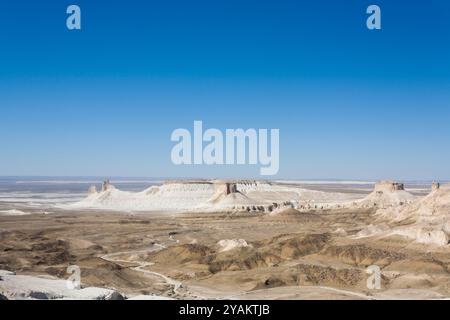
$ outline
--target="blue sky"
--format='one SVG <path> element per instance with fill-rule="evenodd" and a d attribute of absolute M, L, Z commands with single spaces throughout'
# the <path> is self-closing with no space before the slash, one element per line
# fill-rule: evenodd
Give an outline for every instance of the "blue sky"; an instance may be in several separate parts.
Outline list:
<path fill-rule="evenodd" d="M 202 120 L 205 127 L 224 128 L 280 128 L 280 178 L 403 179 L 450 179 L 450 2 L 444 0 L 418 1 L 286 1 L 181 0 L 147 1 L 39 1 L 5 0 L 0 6 L 0 175 L 247 177 L 258 176 L 260 166 L 174 166 L 170 159 L 170 133 L 177 128 L 192 128 L 194 120 Z M 82 13 L 82 31 L 68 31 L 65 24 L 67 7 L 70 3 L 80 5 Z M 382 13 L 382 31 L 369 31 L 366 27 L 366 7 L 371 4 L 380 5 Z"/>

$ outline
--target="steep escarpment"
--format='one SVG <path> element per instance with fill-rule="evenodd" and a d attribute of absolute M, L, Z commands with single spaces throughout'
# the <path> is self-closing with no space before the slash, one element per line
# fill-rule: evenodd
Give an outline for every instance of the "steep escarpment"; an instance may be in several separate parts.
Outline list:
<path fill-rule="evenodd" d="M 441 187 L 437 183 L 433 184 L 431 193 L 424 197 L 401 206 L 391 207 L 378 210 L 376 216 L 379 226 L 384 222 L 383 232 L 377 232 L 378 230 L 372 226 L 373 231 L 367 230 L 362 230 L 360 236 L 383 235 L 387 236 L 394 235 L 400 235 L 413 240 L 419 243 L 430 244 L 445 246 L 449 244 L 450 236 L 450 183 Z"/>
<path fill-rule="evenodd" d="M 297 187 L 281 185 L 265 181 L 229 180 L 188 180 L 184 181 L 168 181 L 159 186 L 152 186 L 140 192 L 130 192 L 117 189 L 106 180 L 103 184 L 102 191 L 97 191 L 94 187 L 89 188 L 88 197 L 68 207 L 74 209 L 104 209 L 122 211 L 163 211 L 167 210 L 178 211 L 226 211 L 267 213 L 281 206 L 289 205 L 293 207 L 306 208 L 317 199 L 324 202 L 344 201 L 349 195 L 308 190 Z"/>

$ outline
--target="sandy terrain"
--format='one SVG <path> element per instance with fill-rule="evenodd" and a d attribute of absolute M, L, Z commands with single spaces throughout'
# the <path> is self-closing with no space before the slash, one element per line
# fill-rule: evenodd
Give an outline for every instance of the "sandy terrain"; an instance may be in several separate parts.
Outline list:
<path fill-rule="evenodd" d="M 153 296 L 181 299 L 434 299 L 450 298 L 450 249 L 448 245 L 421 244 L 396 234 L 385 235 L 357 236 L 360 232 L 379 219 L 379 208 L 375 205 L 367 206 L 367 200 L 375 196 L 371 193 L 353 193 L 347 190 L 343 194 L 350 194 L 348 201 L 365 204 L 347 207 L 341 199 L 331 207 L 279 207 L 270 211 L 206 211 L 168 212 L 140 211 L 131 213 L 85 208 L 61 209 L 53 206 L 49 215 L 40 209 L 25 210 L 28 214 L 0 214 L 0 269 L 13 271 L 19 275 L 46 276 L 67 279 L 66 268 L 70 265 L 79 265 L 83 285 L 117 290 L 125 297 L 143 299 Z M 381 270 L 381 289 L 368 289 L 366 267 L 377 264 Z M 7 204 L 2 204 L 1 210 L 8 210 Z M 404 194 L 405 200 L 412 197 L 408 194 Z M 399 195 L 395 195 L 394 200 L 399 201 Z M 0 294 L 3 285 L 0 279 Z M 249 190 L 246 195 L 256 190 Z"/>

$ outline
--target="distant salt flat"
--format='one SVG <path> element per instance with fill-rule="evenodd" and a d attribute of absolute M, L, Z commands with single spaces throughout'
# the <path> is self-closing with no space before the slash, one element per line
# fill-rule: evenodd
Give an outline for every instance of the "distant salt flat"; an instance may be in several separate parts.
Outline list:
<path fill-rule="evenodd" d="M 280 183 L 299 184 L 315 184 L 319 185 L 324 184 L 345 184 L 360 185 L 375 184 L 375 181 L 368 181 L 348 180 L 343 181 L 337 180 L 278 180 L 274 182 Z"/>
<path fill-rule="evenodd" d="M 103 183 L 101 179 L 97 180 L 18 180 L 13 183 L 20 184 L 98 184 Z M 139 183 L 160 184 L 164 182 L 161 180 L 116 180 L 112 179 L 110 183 L 121 184 L 134 184 Z"/>

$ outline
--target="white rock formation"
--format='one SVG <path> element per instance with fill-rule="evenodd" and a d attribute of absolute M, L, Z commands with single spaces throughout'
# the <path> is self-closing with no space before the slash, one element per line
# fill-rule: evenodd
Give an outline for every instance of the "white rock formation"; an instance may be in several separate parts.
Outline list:
<path fill-rule="evenodd" d="M 385 221 L 390 224 L 391 230 L 387 235 L 401 235 L 414 240 L 419 243 L 432 244 L 443 246 L 449 244 L 450 236 L 450 184 L 448 184 L 437 188 L 433 187 L 430 194 L 415 201 L 402 206 L 392 207 L 378 210 L 376 214 L 378 221 Z M 377 234 L 377 232 L 368 232 L 371 234 Z"/>
<path fill-rule="evenodd" d="M 109 180 L 105 180 L 102 184 L 102 192 L 104 192 L 110 189 L 111 189 L 112 185 L 111 185 Z"/>
<path fill-rule="evenodd" d="M 139 295 L 128 298 L 127 300 L 176 300 L 173 298 L 156 295 Z"/>
<path fill-rule="evenodd" d="M 388 234 L 391 230 L 391 228 L 385 223 L 381 223 L 379 224 L 371 224 L 356 234 L 356 238 L 361 238 L 370 236 L 375 235 Z"/>
<path fill-rule="evenodd" d="M 0 295 L 2 295 L 8 299 L 34 299 L 39 300 L 46 299 L 64 299 L 87 300 L 120 300 L 124 299 L 122 295 L 115 290 L 93 287 L 88 287 L 80 289 L 70 289 L 67 287 L 66 280 L 56 279 L 46 277 L 46 278 L 24 275 L 17 275 L 11 271 L 0 270 Z"/>
<path fill-rule="evenodd" d="M 381 181 L 376 183 L 374 187 L 374 191 L 368 195 L 363 199 L 354 203 L 358 207 L 368 208 L 372 207 L 383 208 L 395 207 L 403 205 L 410 203 L 415 200 L 415 196 L 408 192 L 404 190 L 404 186 L 403 184 L 391 181 Z"/>
<path fill-rule="evenodd" d="M 238 248 L 247 247 L 252 246 L 248 244 L 246 240 L 242 239 L 223 239 L 225 240 L 221 240 L 217 243 L 220 248 L 219 252 L 223 252 L 232 250 L 236 248 Z"/>
<path fill-rule="evenodd" d="M 101 192 L 90 194 L 86 198 L 71 206 L 77 208 L 88 208 L 130 211 L 176 210 L 189 210 L 208 200 L 214 193 L 214 186 L 210 183 L 197 182 L 187 183 L 169 182 L 159 186 L 152 186 L 140 192 L 132 192 L 122 191 L 109 184 L 106 185 Z"/>

